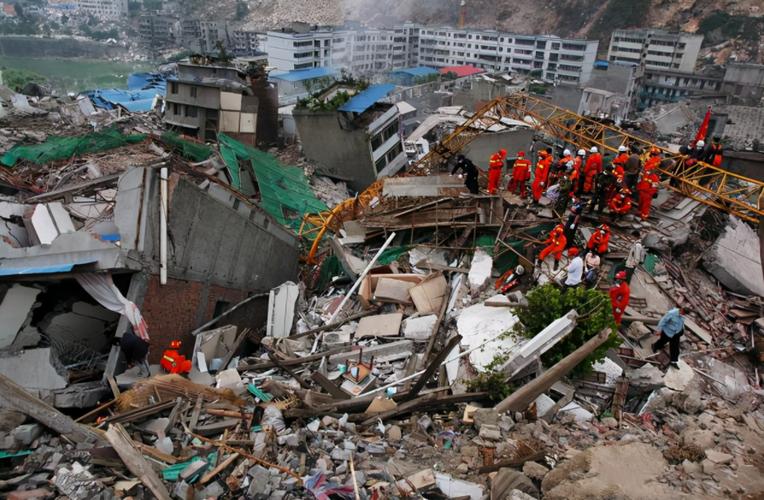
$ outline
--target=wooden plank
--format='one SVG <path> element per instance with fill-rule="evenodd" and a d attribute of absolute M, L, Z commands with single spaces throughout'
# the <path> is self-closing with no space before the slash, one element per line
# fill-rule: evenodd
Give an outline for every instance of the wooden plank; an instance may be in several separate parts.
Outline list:
<path fill-rule="evenodd" d="M 440 366 L 453 349 L 455 347 L 459 344 L 462 338 L 458 333 L 456 336 L 452 337 L 430 363 L 425 371 L 417 381 L 409 392 L 409 397 L 416 397 L 429 379 L 440 367 Z"/>
<path fill-rule="evenodd" d="M 711 333 L 707 330 L 699 325 L 692 319 L 687 316 L 684 317 L 685 326 L 693 333 L 709 345 L 713 346 L 713 337 Z"/>
<path fill-rule="evenodd" d="M 119 397 L 121 393 L 117 384 L 113 376 L 107 376 L 107 381 L 109 385 L 115 399 L 119 398 Z"/>
<path fill-rule="evenodd" d="M 119 423 L 110 425 L 106 433 L 106 438 L 115 450 L 127 467 L 152 493 L 156 499 L 163 500 L 171 500 L 170 494 L 159 477 L 152 467 L 137 448 L 123 427 Z"/>
<path fill-rule="evenodd" d="M 239 453 L 233 453 L 221 462 L 213 469 L 208 472 L 199 480 L 199 484 L 203 485 L 208 482 L 234 462 L 240 456 Z"/>
<path fill-rule="evenodd" d="M 102 436 L 94 430 L 75 421 L 31 394 L 4 375 L 0 375 L 0 406 L 20 412 L 32 418 L 74 442 L 83 443 L 102 441 Z"/>
<path fill-rule="evenodd" d="M 336 399 L 350 399 L 350 395 L 344 391 L 340 389 L 337 385 L 322 374 L 317 371 L 312 373 L 311 378 L 332 396 Z"/>
<path fill-rule="evenodd" d="M 250 332 L 250 330 L 245 327 L 239 334 L 235 341 L 230 350 L 226 355 L 221 366 L 221 370 L 225 370 L 232 359 L 235 355 Z"/>
<path fill-rule="evenodd" d="M 199 420 L 202 407 L 202 403 L 203 399 L 201 394 L 197 398 L 194 408 L 191 415 L 189 426 L 190 430 L 196 430 L 197 425 Z"/>

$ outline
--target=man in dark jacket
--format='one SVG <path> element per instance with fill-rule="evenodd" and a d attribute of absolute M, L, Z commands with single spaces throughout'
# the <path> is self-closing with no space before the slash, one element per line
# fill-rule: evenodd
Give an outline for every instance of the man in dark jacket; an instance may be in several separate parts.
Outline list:
<path fill-rule="evenodd" d="M 463 155 L 458 155 L 456 163 L 451 171 L 451 175 L 455 175 L 457 171 L 461 170 L 462 174 L 459 175 L 464 177 L 464 184 L 472 194 L 479 194 L 478 177 L 478 170 L 474 163 Z"/>

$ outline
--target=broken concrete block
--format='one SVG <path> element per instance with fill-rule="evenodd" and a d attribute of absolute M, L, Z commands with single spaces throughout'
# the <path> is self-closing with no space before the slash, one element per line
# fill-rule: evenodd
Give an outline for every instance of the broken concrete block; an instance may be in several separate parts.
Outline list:
<path fill-rule="evenodd" d="M 529 461 L 524 464 L 522 470 L 524 474 L 530 478 L 535 480 L 540 481 L 544 478 L 549 471 L 548 468 L 536 462 Z"/>
<path fill-rule="evenodd" d="M 31 315 L 33 306 L 41 289 L 15 284 L 7 290 L 0 304 L 0 349 L 4 349 L 12 345 L 18 334 Z"/>
<path fill-rule="evenodd" d="M 481 429 L 483 425 L 497 426 L 499 422 L 499 416 L 497 412 L 492 408 L 477 408 L 472 414 L 472 419 L 474 420 L 474 424 L 477 429 Z"/>
<path fill-rule="evenodd" d="M 479 434 L 479 438 L 497 441 L 501 440 L 502 435 L 500 430 L 497 425 L 484 424 L 480 426 Z"/>
<path fill-rule="evenodd" d="M 0 357 L 0 374 L 4 375 L 26 389 L 39 390 L 52 390 L 65 388 L 68 384 L 67 380 L 59 374 L 53 364 L 51 347 L 36 349 L 29 349 L 10 356 Z"/>
<path fill-rule="evenodd" d="M 41 425 L 34 423 L 24 424 L 17 427 L 11 432 L 11 435 L 18 444 L 22 446 L 28 446 L 41 435 L 42 429 Z"/>
<path fill-rule="evenodd" d="M 403 317 L 403 313 L 391 313 L 386 314 L 367 316 L 360 319 L 355 334 L 355 338 L 358 339 L 369 336 L 372 337 L 378 337 L 399 336 L 400 328 Z"/>
<path fill-rule="evenodd" d="M 680 359 L 678 363 L 679 369 L 669 368 L 666 373 L 663 380 L 666 387 L 676 391 L 684 391 L 694 378 L 695 374 L 691 367 L 687 363 Z"/>
<path fill-rule="evenodd" d="M 433 329 L 437 320 L 437 315 L 428 315 L 419 317 L 406 319 L 402 325 L 404 337 L 409 339 L 422 341 L 429 340 L 433 332 Z"/>
<path fill-rule="evenodd" d="M 493 258 L 483 250 L 479 248 L 475 251 L 468 276 L 468 281 L 472 295 L 476 295 L 484 289 L 491 276 L 493 265 Z"/>
<path fill-rule="evenodd" d="M 704 451 L 707 459 L 716 464 L 725 465 L 731 463 L 733 456 L 730 454 L 720 452 L 710 449 Z"/>
<path fill-rule="evenodd" d="M 268 309 L 266 328 L 266 336 L 280 338 L 289 336 L 294 322 L 294 315 L 296 303 L 299 296 L 299 286 L 292 282 L 286 282 L 270 291 Z"/>
<path fill-rule="evenodd" d="M 400 427 L 396 425 L 391 425 L 387 432 L 387 439 L 392 442 L 399 442 L 402 437 L 402 432 Z"/>
<path fill-rule="evenodd" d="M 462 338 L 461 344 L 463 348 L 469 349 L 483 345 L 481 349 L 476 349 L 469 354 L 469 360 L 476 369 L 482 370 L 493 361 L 494 357 L 515 345 L 515 341 L 510 337 L 501 335 L 511 330 L 518 320 L 507 308 L 488 307 L 483 304 L 476 304 L 462 310 L 457 320 L 457 329 Z"/>
<path fill-rule="evenodd" d="M 456 479 L 447 474 L 440 473 L 436 473 L 436 484 L 439 490 L 448 498 L 468 498 L 471 500 L 482 500 L 484 497 L 484 486 L 472 482 Z"/>
<path fill-rule="evenodd" d="M 764 278 L 761 272 L 751 272 L 752 269 L 761 269 L 761 259 L 759 238 L 755 231 L 745 223 L 734 216 L 729 216 L 729 222 L 724 231 L 710 249 L 703 254 L 703 266 L 726 287 L 735 292 L 745 294 L 764 295 Z"/>
<path fill-rule="evenodd" d="M 20 490 L 14 491 L 8 494 L 7 500 L 41 500 L 49 498 L 53 496 L 52 492 L 50 490 L 43 488 L 36 488 L 38 489 L 26 490 Z"/>
<path fill-rule="evenodd" d="M 237 393 L 242 393 L 245 389 L 243 382 L 236 367 L 216 373 L 216 388 L 221 389 L 230 389 Z"/>

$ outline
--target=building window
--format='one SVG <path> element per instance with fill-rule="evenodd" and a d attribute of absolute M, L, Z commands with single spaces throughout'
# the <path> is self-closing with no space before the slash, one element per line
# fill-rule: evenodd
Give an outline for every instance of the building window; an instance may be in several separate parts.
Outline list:
<path fill-rule="evenodd" d="M 171 82 L 170 83 L 170 93 L 173 94 L 177 94 L 178 92 L 178 83 L 173 81 Z"/>
<path fill-rule="evenodd" d="M 197 87 L 190 87 L 190 97 L 196 98 L 197 96 Z"/>
<path fill-rule="evenodd" d="M 185 108 L 185 115 L 186 117 L 195 118 L 198 116 L 197 113 L 197 107 L 193 106 L 186 105 Z"/>

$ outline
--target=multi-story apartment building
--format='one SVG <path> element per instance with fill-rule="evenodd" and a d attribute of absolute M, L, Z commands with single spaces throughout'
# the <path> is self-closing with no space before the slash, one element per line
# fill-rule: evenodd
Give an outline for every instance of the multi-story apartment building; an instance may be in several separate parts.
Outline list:
<path fill-rule="evenodd" d="M 639 97 L 639 109 L 642 110 L 657 104 L 680 101 L 695 97 L 722 96 L 722 75 L 686 73 L 675 71 L 646 71 Z"/>
<path fill-rule="evenodd" d="M 265 50 L 269 58 L 269 65 L 285 71 L 323 66 L 346 69 L 354 74 L 371 74 L 420 65 L 439 67 L 470 65 L 491 71 L 537 72 L 540 78 L 562 83 L 575 84 L 588 80 L 595 60 L 598 41 L 567 39 L 544 35 L 517 35 L 487 30 L 471 30 L 448 28 L 427 28 L 411 23 L 389 29 L 328 30 L 320 29 L 298 33 L 293 31 L 268 32 Z"/>
<path fill-rule="evenodd" d="M 176 17 L 154 13 L 141 15 L 139 19 L 139 31 L 140 39 L 142 44 L 153 49 L 161 49 L 177 45 L 177 36 L 179 29 L 179 21 Z"/>
<path fill-rule="evenodd" d="M 482 30 L 423 27 L 419 29 L 418 42 L 418 64 L 423 65 L 441 67 L 456 65 L 469 65 L 491 71 L 507 71 L 525 73 L 536 73 L 540 78 L 566 84 L 577 84 L 588 80 L 596 57 L 598 42 L 578 39 L 562 39 L 558 37 L 546 35 L 518 35 L 490 30 Z"/>
<path fill-rule="evenodd" d="M 684 33 L 672 33 L 660 30 L 646 29 L 635 29 L 631 30 L 616 30 L 612 33 L 608 56 L 609 62 L 631 63 L 644 66 L 645 70 L 659 70 L 689 73 L 693 72 L 695 67 L 703 39 L 703 35 Z"/>
<path fill-rule="evenodd" d="M 232 32 L 230 41 L 233 53 L 237 56 L 252 56 L 259 53 L 259 33 L 252 31 L 237 30 Z"/>
<path fill-rule="evenodd" d="M 291 71 L 297 69 L 305 69 L 326 66 L 331 66 L 332 41 L 336 33 L 329 29 L 320 29 L 303 32 L 284 29 L 280 31 L 268 31 L 264 49 L 268 56 L 268 65 L 280 71 Z"/>
<path fill-rule="evenodd" d="M 186 19 L 181 22 L 181 38 L 184 47 L 192 51 L 205 54 L 215 52 L 218 50 L 217 46 L 219 42 L 229 45 L 228 40 L 227 31 L 225 23 L 213 21 L 204 21 L 196 19 Z"/>
<path fill-rule="evenodd" d="M 103 20 L 120 20 L 126 18 L 128 14 L 128 0 L 77 0 L 77 5 L 78 11 L 82 14 L 87 14 Z"/>

